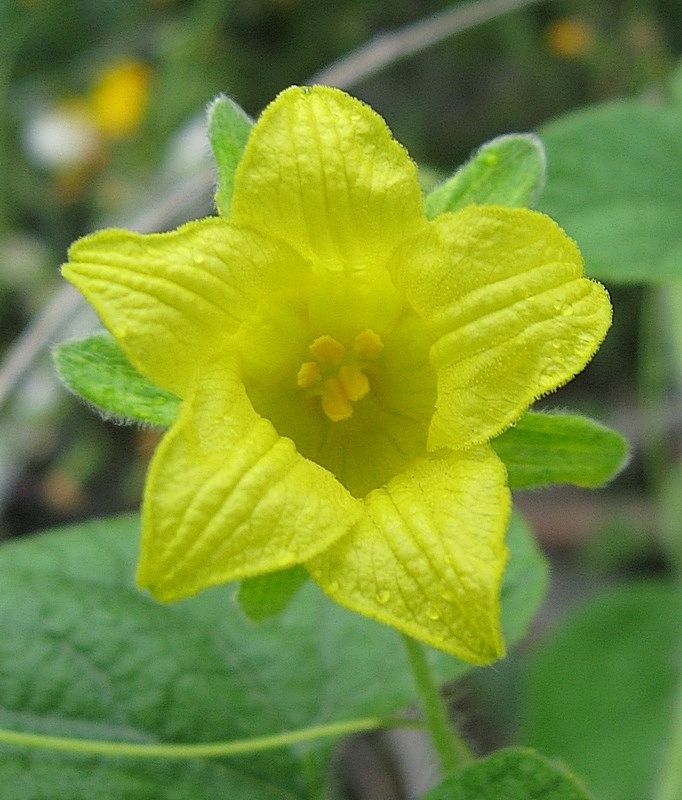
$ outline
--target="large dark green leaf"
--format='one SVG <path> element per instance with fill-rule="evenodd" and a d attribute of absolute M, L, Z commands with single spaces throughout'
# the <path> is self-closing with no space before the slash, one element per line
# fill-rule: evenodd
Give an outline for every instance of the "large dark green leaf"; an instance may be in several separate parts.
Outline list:
<path fill-rule="evenodd" d="M 655 778 L 669 735 L 669 727 L 679 680 L 679 656 L 681 642 L 679 589 L 672 582 L 652 582 L 633 583 L 599 594 L 572 615 L 555 635 L 536 655 L 530 672 L 528 696 L 529 710 L 525 741 L 548 755 L 561 758 L 571 765 L 601 800 L 639 800 L 652 796 Z"/>
<path fill-rule="evenodd" d="M 539 207 L 555 218 L 579 244 L 584 255 L 588 274 L 613 282 L 657 282 L 682 275 L 682 229 L 679 223 L 682 204 L 682 110 L 633 101 L 616 102 L 590 107 L 564 116 L 545 126 L 540 132 L 547 151 L 548 175 Z"/>
<path fill-rule="evenodd" d="M 342 720 L 388 714 L 404 708 L 414 697 L 414 688 L 397 632 L 345 610 L 327 600 L 309 581 L 281 614 L 254 625 L 235 604 L 233 587 L 220 587 L 173 605 L 160 605 L 133 587 L 139 521 L 136 515 L 86 523 L 2 546 L 0 554 L 0 727 L 58 736 L 141 742 L 187 743 L 244 739 Z M 6 787 L 3 800 L 88 800 L 123 796 L 127 800 L 270 799 L 313 797 L 326 779 L 331 742 L 226 759 L 169 762 L 61 755 L 7 745 L 0 747 L 0 786 Z M 513 556 L 504 586 L 505 625 L 510 643 L 523 634 L 541 596 L 545 575 L 544 564 L 523 524 L 516 519 L 509 532 Z M 471 666 L 431 650 L 428 655 L 440 680 L 464 674 Z"/>
<path fill-rule="evenodd" d="M 590 796 L 575 777 L 562 765 L 554 763 L 532 750 L 523 748 L 507 748 L 499 751 L 446 777 L 439 785 L 425 795 L 421 800 L 591 800 Z"/>

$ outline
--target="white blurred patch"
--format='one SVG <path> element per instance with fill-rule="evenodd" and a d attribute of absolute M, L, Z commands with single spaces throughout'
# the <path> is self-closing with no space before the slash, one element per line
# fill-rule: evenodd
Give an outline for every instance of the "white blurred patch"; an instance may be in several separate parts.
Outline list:
<path fill-rule="evenodd" d="M 75 108 L 64 107 L 51 109 L 36 116 L 30 121 L 24 131 L 23 144 L 28 158 L 37 166 L 54 171 L 70 171 L 85 167 L 97 159 L 101 150 L 101 138 L 93 121 L 83 112 Z"/>
<path fill-rule="evenodd" d="M 169 141 L 164 159 L 164 167 L 166 172 L 174 177 L 188 175 L 204 169 L 213 163 L 213 158 L 208 136 L 206 119 L 203 113 L 190 118 L 173 136 Z"/>

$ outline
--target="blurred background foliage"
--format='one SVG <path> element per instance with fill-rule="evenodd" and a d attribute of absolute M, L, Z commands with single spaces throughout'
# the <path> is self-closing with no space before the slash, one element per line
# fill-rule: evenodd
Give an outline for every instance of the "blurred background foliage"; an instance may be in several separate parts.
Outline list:
<path fill-rule="evenodd" d="M 205 105 L 220 91 L 231 95 L 254 117 L 284 86 L 305 82 L 318 71 L 381 32 L 393 30 L 453 4 L 428 0 L 0 0 L 0 358 L 61 285 L 58 268 L 72 239 L 104 224 L 125 224 L 166 195 L 172 186 L 210 163 L 203 127 Z M 349 88 L 379 111 L 416 160 L 437 175 L 457 167 L 480 144 L 501 133 L 536 129 L 566 111 L 615 98 L 631 97 L 655 104 L 682 81 L 673 79 L 682 47 L 682 4 L 677 0 L 546 0 L 458 34 Z M 614 575 L 661 574 L 668 568 L 656 531 L 652 474 L 658 471 L 657 490 L 666 482 L 660 470 L 679 460 L 679 392 L 670 373 L 660 326 L 660 296 L 636 286 L 613 288 L 616 322 L 605 346 L 583 376 L 559 395 L 558 403 L 589 413 L 619 429 L 633 440 L 633 464 L 607 491 L 592 495 L 561 489 L 520 497 L 520 504 L 558 566 L 549 613 Z M 48 353 L 43 354 L 6 403 L 0 427 L 0 538 L 25 533 L 53 524 L 139 506 L 145 469 L 156 440 L 154 432 L 104 424 L 56 384 Z M 517 663 L 513 657 L 496 672 L 477 673 L 452 699 L 457 706 L 470 691 L 482 699 L 466 716 L 482 747 L 496 745 L 515 729 L 513 685 Z M 643 382 L 667 409 L 646 425 L 637 414 Z M 86 312 L 71 323 L 70 331 L 88 330 L 94 322 Z"/>

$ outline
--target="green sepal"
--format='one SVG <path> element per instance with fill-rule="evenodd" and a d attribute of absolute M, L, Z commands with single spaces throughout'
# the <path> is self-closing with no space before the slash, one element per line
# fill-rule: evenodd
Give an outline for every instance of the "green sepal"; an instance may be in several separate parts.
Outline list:
<path fill-rule="evenodd" d="M 532 133 L 502 135 L 483 145 L 466 164 L 461 167 L 449 178 L 432 190 L 425 198 L 426 216 L 431 219 L 441 213 L 455 211 L 469 204 L 488 204 L 512 207 L 533 207 L 544 185 L 545 177 L 545 157 L 544 148 L 539 138 Z"/>
<path fill-rule="evenodd" d="M 122 424 L 141 423 L 161 427 L 168 427 L 175 421 L 181 401 L 177 396 L 157 386 L 142 375 L 132 366 L 116 341 L 109 333 L 102 332 L 80 340 L 73 340 L 62 343 L 53 349 L 53 357 L 58 375 L 67 388 L 96 408 L 106 418 L 110 418 Z"/>
<path fill-rule="evenodd" d="M 256 622 L 274 616 L 284 610 L 297 591 L 309 578 L 308 572 L 301 566 L 296 566 L 288 569 L 243 580 L 237 594 L 237 601 L 241 609 L 248 618 Z"/>
<path fill-rule="evenodd" d="M 208 134 L 218 169 L 218 182 L 215 197 L 216 208 L 221 216 L 229 217 L 234 184 L 234 175 L 254 122 L 235 101 L 223 95 L 218 95 L 208 107 Z"/>
<path fill-rule="evenodd" d="M 550 414 L 529 412 L 525 414 L 517 423 L 490 443 L 507 467 L 509 485 L 514 490 L 549 484 L 571 484 L 581 487 L 599 487 L 615 476 L 628 462 L 628 446 L 626 440 L 618 433 L 592 420 L 578 415 Z"/>
<path fill-rule="evenodd" d="M 528 800 L 535 798 L 546 800 L 588 800 L 592 797 L 572 774 L 562 765 L 546 758 L 530 748 L 510 747 L 498 751 L 489 756 L 450 774 L 440 784 L 423 796 L 422 800 L 498 800 Z"/>

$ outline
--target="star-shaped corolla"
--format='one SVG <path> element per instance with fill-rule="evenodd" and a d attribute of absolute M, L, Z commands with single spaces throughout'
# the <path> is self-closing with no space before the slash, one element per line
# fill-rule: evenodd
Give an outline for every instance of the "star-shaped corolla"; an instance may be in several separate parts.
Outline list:
<path fill-rule="evenodd" d="M 206 218 L 169 233 L 148 235 L 108 229 L 75 242 L 63 274 L 89 299 L 138 371 L 183 399 L 181 412 L 155 453 L 145 491 L 138 583 L 163 600 L 176 600 L 212 585 L 303 564 L 326 593 L 341 604 L 472 662 L 487 663 L 504 653 L 500 622 L 500 587 L 507 556 L 505 536 L 511 505 L 505 469 L 488 442 L 516 420 L 534 400 L 569 380 L 589 361 L 610 326 L 611 308 L 605 289 L 584 276 L 577 246 L 546 216 L 524 209 L 474 206 L 426 220 L 415 166 L 376 112 L 338 89 L 293 87 L 280 94 L 255 124 L 236 173 L 229 217 Z"/>

